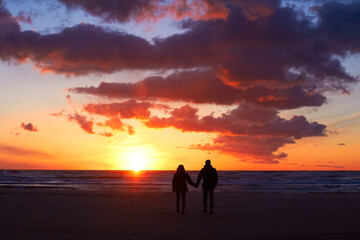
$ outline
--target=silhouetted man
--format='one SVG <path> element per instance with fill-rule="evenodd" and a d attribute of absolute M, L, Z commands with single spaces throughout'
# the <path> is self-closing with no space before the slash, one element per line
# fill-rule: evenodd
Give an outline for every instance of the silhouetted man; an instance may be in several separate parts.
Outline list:
<path fill-rule="evenodd" d="M 214 203 L 214 190 L 217 184 L 218 180 L 218 175 L 216 169 L 212 167 L 211 162 L 210 160 L 205 160 L 205 165 L 201 170 L 199 174 L 197 180 L 196 184 L 197 188 L 200 182 L 203 178 L 203 182 L 202 186 L 203 190 L 203 200 L 204 212 L 208 211 L 207 210 L 207 199 L 209 195 L 210 203 L 210 213 L 213 213 Z"/>

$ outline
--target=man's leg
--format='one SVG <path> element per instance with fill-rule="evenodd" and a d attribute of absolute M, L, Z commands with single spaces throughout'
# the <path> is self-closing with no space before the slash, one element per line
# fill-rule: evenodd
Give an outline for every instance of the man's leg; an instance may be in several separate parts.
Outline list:
<path fill-rule="evenodd" d="M 210 189 L 209 192 L 210 206 L 210 213 L 213 213 L 214 203 L 214 189 Z"/>
<path fill-rule="evenodd" d="M 182 192 L 181 194 L 182 200 L 182 212 L 183 214 L 185 209 L 186 203 L 185 198 L 186 200 L 185 196 L 186 198 L 186 192 Z"/>
<path fill-rule="evenodd" d="M 176 192 L 176 211 L 179 212 L 180 204 L 180 192 Z"/>
<path fill-rule="evenodd" d="M 203 189 L 203 204 L 204 210 L 202 211 L 206 212 L 207 210 L 207 203 L 208 189 Z"/>

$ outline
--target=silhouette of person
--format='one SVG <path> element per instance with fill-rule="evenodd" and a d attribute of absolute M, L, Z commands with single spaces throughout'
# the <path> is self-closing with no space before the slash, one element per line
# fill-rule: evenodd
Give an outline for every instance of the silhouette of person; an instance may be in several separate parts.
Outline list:
<path fill-rule="evenodd" d="M 183 165 L 179 165 L 173 177 L 172 184 L 172 189 L 175 194 L 176 192 L 176 211 L 179 212 L 180 204 L 180 195 L 182 199 L 182 209 L 181 213 L 183 214 L 185 209 L 185 200 L 186 192 L 188 192 L 188 190 L 186 182 L 195 187 L 195 183 L 193 182 L 188 174 L 185 170 L 184 166 Z"/>
<path fill-rule="evenodd" d="M 198 187 L 201 180 L 202 178 L 203 180 L 203 185 L 202 183 L 203 193 L 203 204 L 204 210 L 202 211 L 206 212 L 207 210 L 207 199 L 209 195 L 210 205 L 210 213 L 213 213 L 214 203 L 214 191 L 218 181 L 218 175 L 216 169 L 212 167 L 211 162 L 209 159 L 205 161 L 205 165 L 201 170 L 198 176 L 196 184 L 196 187 Z"/>

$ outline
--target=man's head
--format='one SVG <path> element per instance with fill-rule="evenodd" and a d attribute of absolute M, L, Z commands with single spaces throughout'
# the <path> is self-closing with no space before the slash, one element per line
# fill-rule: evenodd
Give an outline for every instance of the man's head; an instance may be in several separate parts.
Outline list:
<path fill-rule="evenodd" d="M 211 165 L 211 162 L 208 158 L 205 162 L 206 165 Z"/>

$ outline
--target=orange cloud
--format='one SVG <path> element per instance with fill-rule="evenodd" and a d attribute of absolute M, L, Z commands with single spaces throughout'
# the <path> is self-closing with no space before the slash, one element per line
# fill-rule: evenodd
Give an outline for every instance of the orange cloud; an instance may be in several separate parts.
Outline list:
<path fill-rule="evenodd" d="M 69 114 L 68 116 L 68 120 L 71 121 L 76 121 L 81 127 L 84 131 L 90 134 L 94 134 L 93 127 L 94 122 L 90 120 L 87 120 L 87 117 L 81 115 L 76 112 L 73 114 Z"/>

